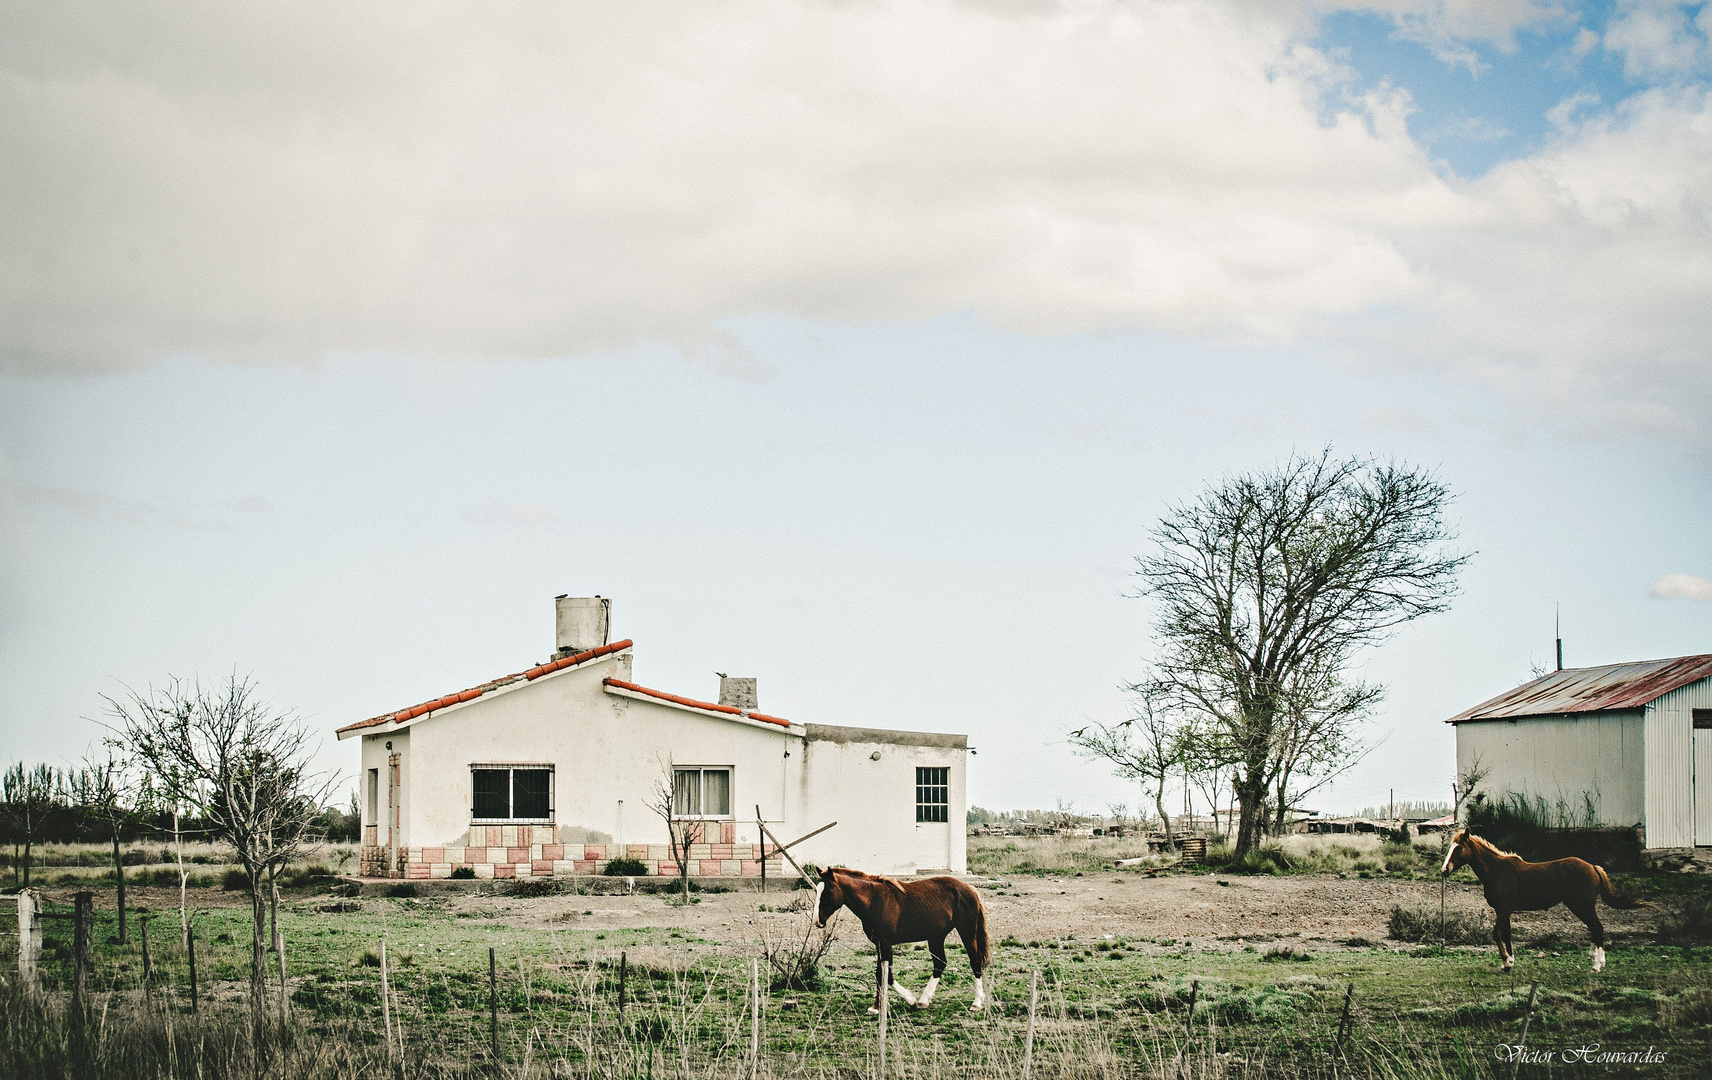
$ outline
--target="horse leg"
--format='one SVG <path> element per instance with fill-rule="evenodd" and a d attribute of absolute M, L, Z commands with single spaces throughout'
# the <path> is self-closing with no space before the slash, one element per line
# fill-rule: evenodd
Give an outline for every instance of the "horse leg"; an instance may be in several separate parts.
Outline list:
<path fill-rule="evenodd" d="M 1593 973 L 1598 974 L 1605 966 L 1604 932 L 1602 923 L 1597 916 L 1595 899 L 1590 896 L 1585 902 L 1565 903 L 1570 909 L 1588 927 L 1592 939 L 1591 956 Z"/>
<path fill-rule="evenodd" d="M 925 1008 L 930 1005 L 938 984 L 947 966 L 943 937 L 936 940 L 931 940 L 927 943 L 933 960 L 933 973 L 921 993 L 917 1007 Z"/>
<path fill-rule="evenodd" d="M 888 963 L 888 974 L 891 988 L 896 991 L 906 1004 L 913 1006 L 917 1003 L 915 995 L 911 992 L 898 981 L 892 947 L 887 945 L 885 952 L 885 958 Z"/>
<path fill-rule="evenodd" d="M 1501 971 L 1509 972 L 1514 962 L 1511 934 L 1510 913 L 1507 909 L 1500 909 L 1497 913 L 1493 935 L 1499 950 L 1502 962 Z"/>
<path fill-rule="evenodd" d="M 874 1004 L 868 1010 L 870 1014 L 879 1014 L 885 990 L 882 973 L 887 970 L 885 966 L 891 960 L 891 949 L 887 946 L 877 945 L 876 964 L 876 995 Z"/>

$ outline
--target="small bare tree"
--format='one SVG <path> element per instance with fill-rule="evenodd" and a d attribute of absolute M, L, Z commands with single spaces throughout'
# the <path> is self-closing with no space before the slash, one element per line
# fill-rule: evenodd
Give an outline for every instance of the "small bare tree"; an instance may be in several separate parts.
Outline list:
<path fill-rule="evenodd" d="M 703 822 L 686 816 L 685 793 L 680 792 L 678 772 L 669 758 L 661 764 L 662 776 L 656 783 L 647 805 L 667 825 L 670 855 L 679 870 L 683 903 L 687 906 L 690 901 L 689 873 L 691 845 L 700 842 Z"/>
<path fill-rule="evenodd" d="M 34 846 L 50 816 L 61 807 L 61 775 L 53 766 L 43 764 L 30 768 L 19 762 L 9 768 L 0 778 L 0 798 L 4 799 L 2 809 L 15 844 L 22 843 L 22 888 L 30 887 Z M 18 863 L 15 859 L 14 870 L 16 875 Z"/>
<path fill-rule="evenodd" d="M 1168 840 L 1172 833 L 1171 819 L 1165 809 L 1164 796 L 1169 775 L 1183 765 L 1184 749 L 1181 726 L 1167 711 L 1144 694 L 1135 698 L 1130 719 L 1110 727 L 1096 723 L 1084 727 L 1069 737 L 1079 756 L 1103 759 L 1112 763 L 1118 776 L 1138 781 L 1145 797 L 1151 798 Z"/>
<path fill-rule="evenodd" d="M 270 874 L 301 854 L 312 841 L 315 815 L 331 786 L 331 778 L 314 778 L 306 771 L 312 750 L 308 736 L 293 714 L 277 711 L 256 699 L 251 682 L 233 676 L 216 693 L 175 679 L 163 690 L 107 701 L 114 721 L 112 743 L 150 774 L 156 787 L 172 805 L 193 807 L 213 835 L 231 848 L 248 876 L 252 910 L 251 1021 L 258 1048 L 266 1040 L 266 991 L 267 911 L 275 899 L 266 888 Z"/>
<path fill-rule="evenodd" d="M 92 820 L 100 822 L 109 833 L 116 881 L 116 898 L 119 944 L 125 944 L 128 939 L 125 877 L 121 851 L 121 830 L 132 814 L 128 802 L 134 786 L 122 762 L 113 756 L 103 758 L 87 757 L 83 765 L 65 774 L 65 785 L 72 805 Z"/>

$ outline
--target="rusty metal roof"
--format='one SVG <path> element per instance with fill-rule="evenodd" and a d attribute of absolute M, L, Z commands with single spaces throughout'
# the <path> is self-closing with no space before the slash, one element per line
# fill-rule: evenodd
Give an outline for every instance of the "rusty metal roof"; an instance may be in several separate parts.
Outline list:
<path fill-rule="evenodd" d="M 1712 676 L 1712 653 L 1676 658 L 1561 670 L 1523 684 L 1447 720 L 1452 724 L 1467 721 L 1639 709 L 1660 696 L 1685 685 Z"/>

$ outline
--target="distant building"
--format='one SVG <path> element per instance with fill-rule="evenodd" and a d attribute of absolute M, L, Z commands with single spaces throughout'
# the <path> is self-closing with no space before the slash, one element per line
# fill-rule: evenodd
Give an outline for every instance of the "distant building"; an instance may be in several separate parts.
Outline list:
<path fill-rule="evenodd" d="M 679 814 L 701 834 L 689 855 L 691 876 L 759 876 L 763 857 L 756 808 L 777 842 L 786 843 L 833 820 L 839 824 L 790 852 L 798 860 L 886 874 L 965 869 L 966 736 L 802 723 L 759 712 L 755 679 L 722 677 L 718 702 L 695 700 L 635 683 L 631 640 L 609 643 L 610 600 L 560 597 L 556 601 L 557 647 L 551 659 L 526 670 L 338 729 L 339 739 L 360 738 L 363 785 L 363 871 L 374 876 L 441 878 L 464 866 L 482 878 L 525 878 L 600 873 L 613 858 L 643 862 L 648 874 L 676 874 L 665 823 L 648 805 L 669 774 Z M 767 874 L 789 872 L 768 845 Z"/>
<path fill-rule="evenodd" d="M 1712 845 L 1712 653 L 1668 659 L 1560 670 L 1529 682 L 1452 717 L 1448 722 L 1455 726 L 1459 775 L 1478 761 L 1488 772 L 1481 786 L 1491 799 L 1514 793 L 1539 800 L 1573 820 L 1589 813 L 1598 826 L 1640 827 L 1649 850 Z"/>

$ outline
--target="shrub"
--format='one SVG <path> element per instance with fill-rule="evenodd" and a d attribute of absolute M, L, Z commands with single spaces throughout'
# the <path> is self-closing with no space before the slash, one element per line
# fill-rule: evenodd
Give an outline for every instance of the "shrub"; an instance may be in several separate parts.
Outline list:
<path fill-rule="evenodd" d="M 621 877 L 638 877 L 647 875 L 647 867 L 641 860 L 625 857 L 608 860 L 603 872 L 606 876 Z"/>
<path fill-rule="evenodd" d="M 476 877 L 475 871 L 472 866 L 464 865 L 453 868 L 449 876 L 452 879 L 468 880 Z"/>
<path fill-rule="evenodd" d="M 558 883 L 550 879 L 530 879 L 526 880 L 517 880 L 506 890 L 509 895 L 520 897 L 540 897 L 554 895 L 558 892 Z"/>
<path fill-rule="evenodd" d="M 1697 892 L 1683 895 L 1674 907 L 1667 910 L 1660 919 L 1661 938 L 1668 943 L 1687 941 L 1702 941 L 1712 938 L 1712 893 Z"/>
<path fill-rule="evenodd" d="M 1441 942 L 1440 914 L 1424 907 L 1407 907 L 1393 904 L 1388 921 L 1388 936 L 1395 940 L 1419 943 L 1436 944 Z M 1448 911 L 1445 916 L 1442 941 L 1446 944 L 1461 945 L 1479 945 L 1492 943 L 1492 923 L 1485 913 L 1471 913 L 1459 911 Z"/>
<path fill-rule="evenodd" d="M 391 885 L 388 889 L 386 895 L 395 898 L 415 898 L 418 894 L 418 889 L 416 884 L 412 882 L 404 882 Z"/>
<path fill-rule="evenodd" d="M 1313 959 L 1312 954 L 1294 945 L 1278 945 L 1263 950 L 1259 957 L 1260 962 L 1308 961 Z"/>
<path fill-rule="evenodd" d="M 251 887 L 250 875 L 242 869 L 233 868 L 225 872 L 221 879 L 221 888 L 226 891 L 249 891 Z"/>

